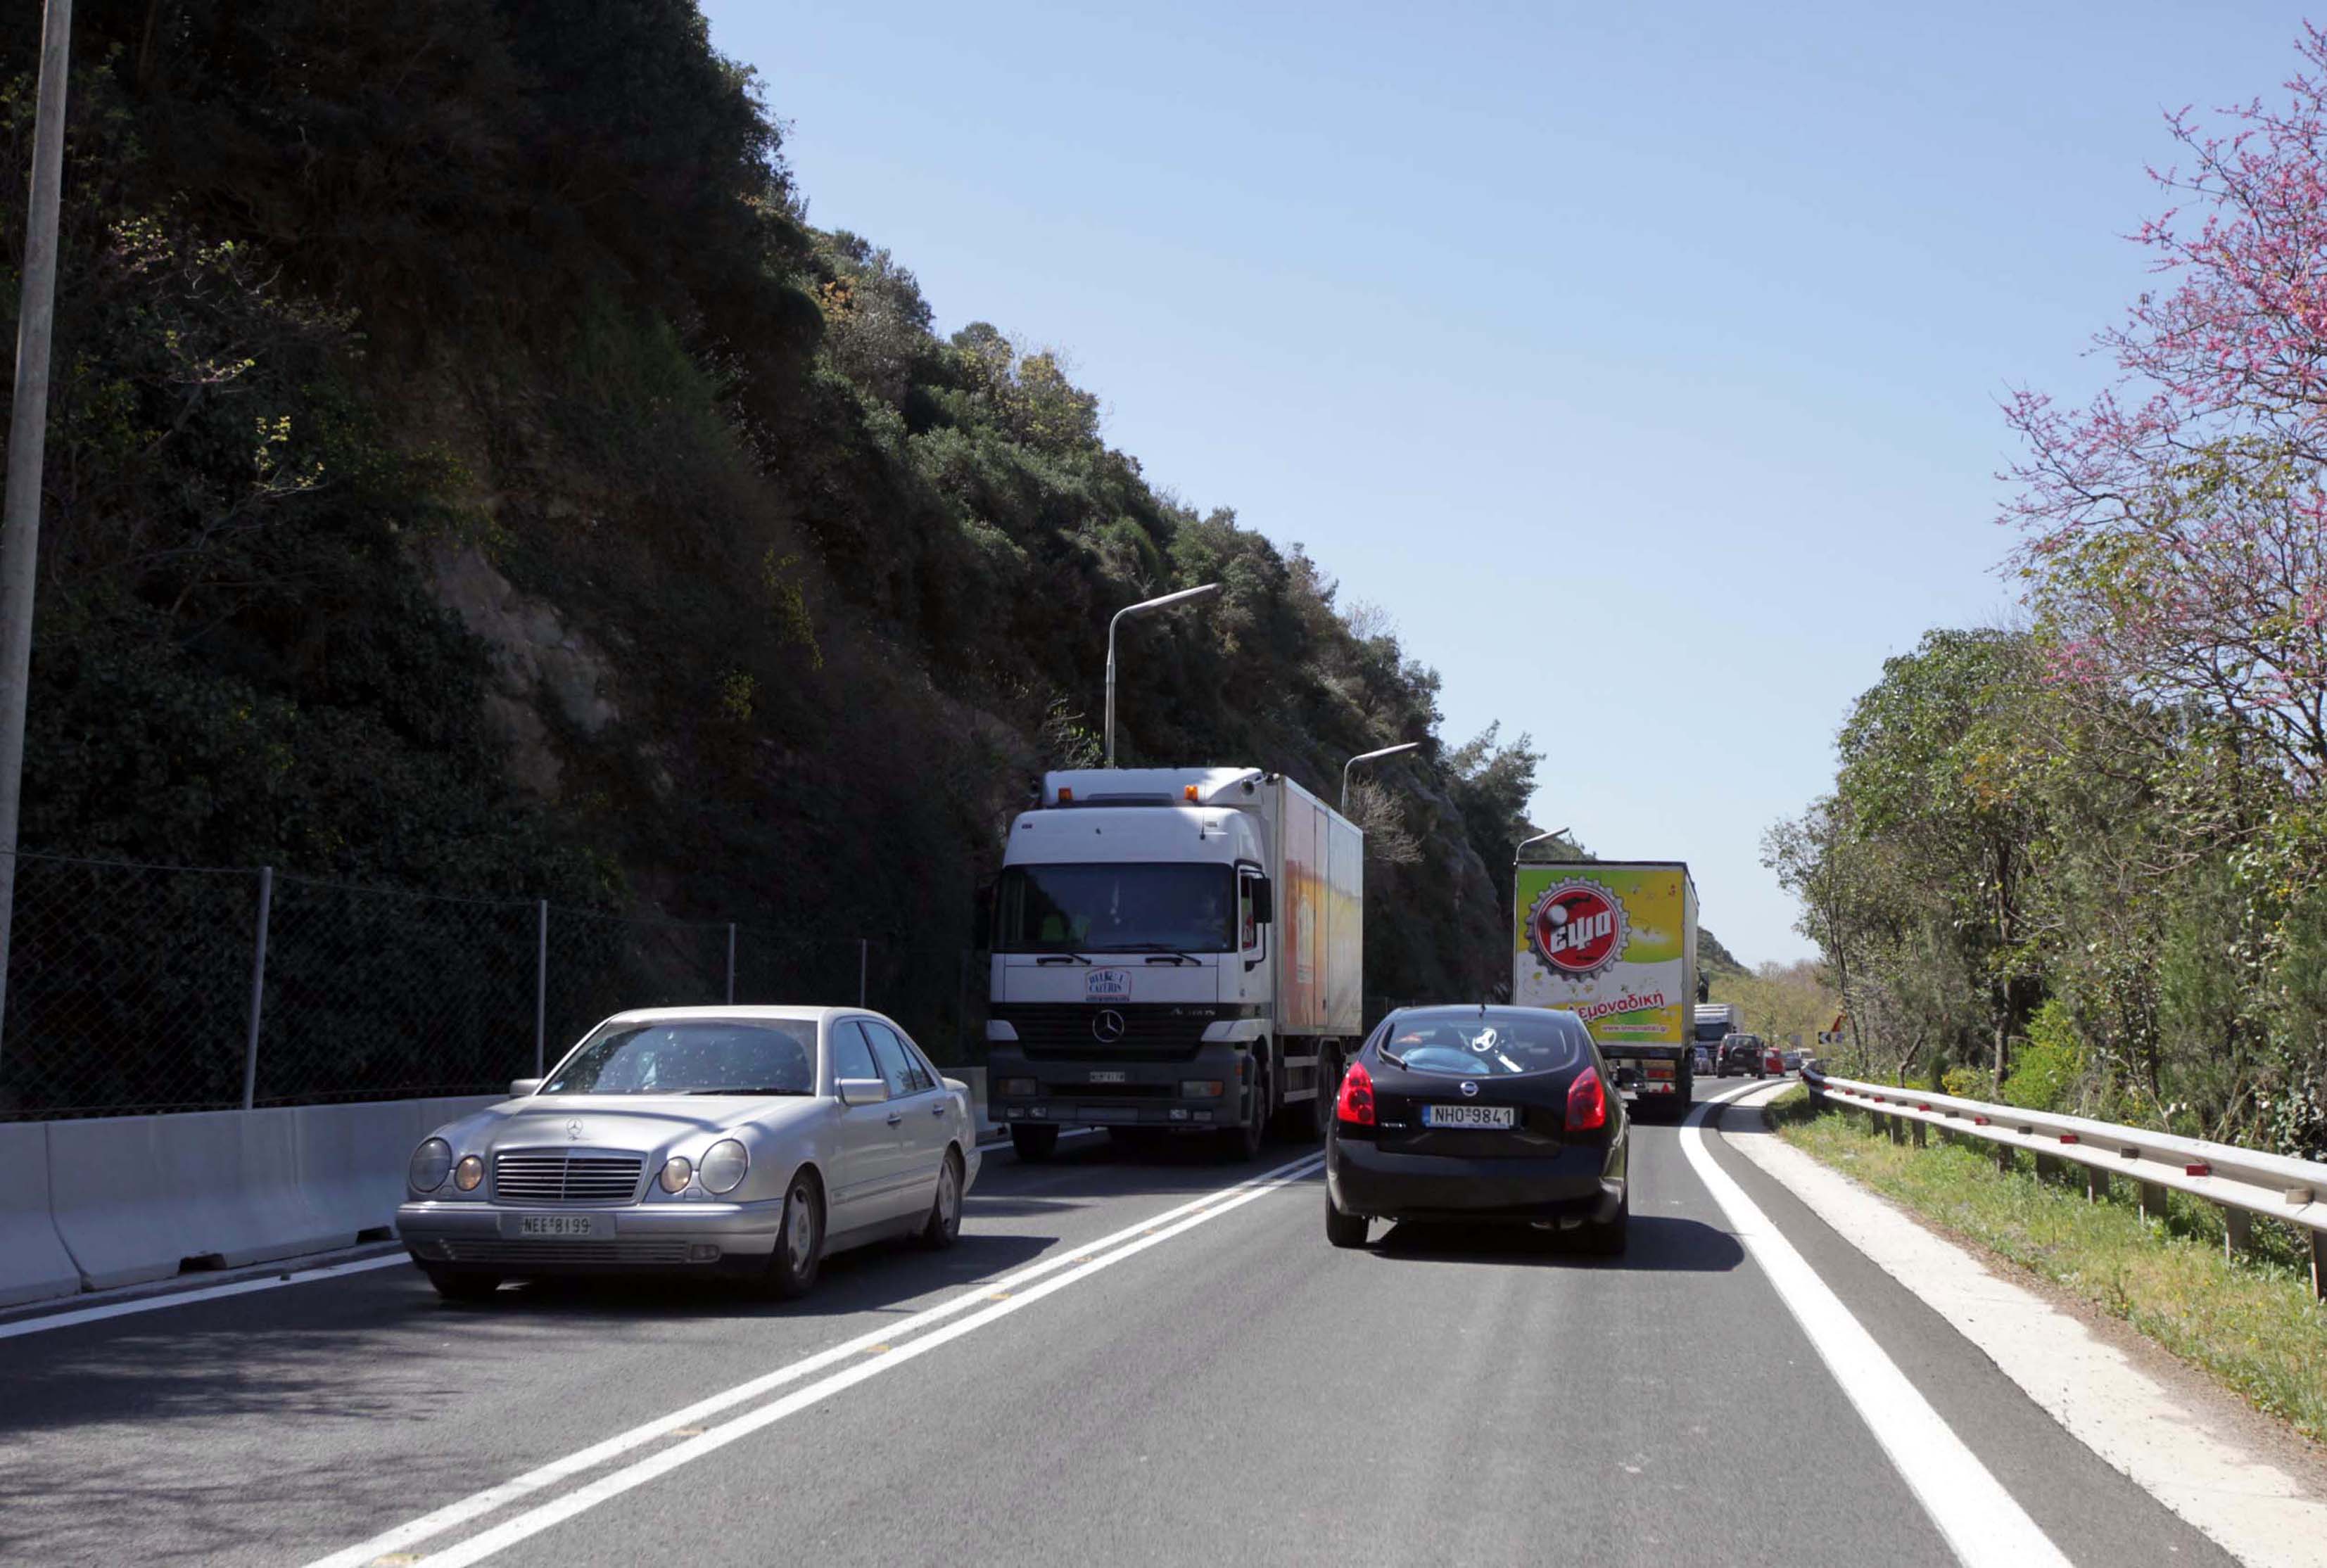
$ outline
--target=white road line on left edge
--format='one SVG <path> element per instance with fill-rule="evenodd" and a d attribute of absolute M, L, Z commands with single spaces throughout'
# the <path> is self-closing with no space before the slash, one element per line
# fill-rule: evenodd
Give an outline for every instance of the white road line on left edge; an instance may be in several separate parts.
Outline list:
<path fill-rule="evenodd" d="M 411 1266 L 407 1255 L 400 1249 L 395 1254 L 189 1291 L 174 1292 L 99 1306 L 70 1310 L 0 1324 L 1 1339 L 313 1282 L 392 1266 Z"/>
<path fill-rule="evenodd" d="M 420 1568 L 464 1568 L 814 1405 L 837 1393 L 998 1321 L 1132 1256 L 1313 1173 L 1323 1165 L 1319 1155 L 1294 1170 L 1207 1206 L 1181 1219 L 877 1357 L 863 1360 L 702 1434 L 688 1439 L 422 1560 Z"/>
<path fill-rule="evenodd" d="M 1739 1184 L 1718 1166 L 1705 1145 L 1703 1124 L 1712 1104 L 1692 1111 L 1680 1134 L 1685 1154 L 1798 1322 L 1806 1337 L 1961 1563 L 1968 1568 L 2068 1568 L 2069 1560 L 1962 1441 Z"/>

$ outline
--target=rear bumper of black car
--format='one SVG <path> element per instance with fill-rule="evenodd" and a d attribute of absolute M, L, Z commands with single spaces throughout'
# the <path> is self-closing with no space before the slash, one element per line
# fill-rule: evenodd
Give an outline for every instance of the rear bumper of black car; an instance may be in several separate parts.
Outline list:
<path fill-rule="evenodd" d="M 1369 1141 L 1334 1136 L 1329 1140 L 1326 1174 L 1331 1200 L 1344 1212 L 1383 1219 L 1532 1223 L 1569 1219 L 1612 1222 L 1623 1202 L 1624 1178 L 1621 1160 L 1602 1146 L 1575 1145 L 1544 1157 L 1473 1158 L 1386 1153 Z"/>

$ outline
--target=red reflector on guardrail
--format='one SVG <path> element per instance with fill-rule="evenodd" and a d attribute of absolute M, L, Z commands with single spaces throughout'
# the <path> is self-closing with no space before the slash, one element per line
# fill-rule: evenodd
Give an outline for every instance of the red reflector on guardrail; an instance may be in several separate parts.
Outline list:
<path fill-rule="evenodd" d="M 1989 1125 L 1989 1118 L 1979 1115 L 1975 1115 L 1971 1118 L 1974 1125 Z"/>
<path fill-rule="evenodd" d="M 2079 1134 L 2072 1133 L 2060 1134 L 2059 1142 L 2063 1144 L 2077 1144 L 2081 1141 Z"/>
<path fill-rule="evenodd" d="M 2204 1162 L 2191 1162 L 2185 1164 L 2183 1168 L 2185 1175 L 2193 1176 L 2209 1176 L 2212 1174 L 2210 1164 Z"/>
<path fill-rule="evenodd" d="M 1919 1104 L 1916 1108 L 1920 1112 L 1927 1113 L 1930 1112 L 1932 1108 L 1929 1104 Z"/>

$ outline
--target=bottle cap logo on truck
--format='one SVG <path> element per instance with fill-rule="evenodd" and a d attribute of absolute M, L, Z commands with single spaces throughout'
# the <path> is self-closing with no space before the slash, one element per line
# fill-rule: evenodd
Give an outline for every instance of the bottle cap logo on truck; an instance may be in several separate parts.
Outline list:
<path fill-rule="evenodd" d="M 1529 943 L 1538 961 L 1557 974 L 1575 978 L 1589 977 L 1612 966 L 1621 954 L 1628 937 L 1627 919 L 1621 902 L 1599 884 L 1573 879 L 1549 887 L 1531 905 L 1528 925 Z"/>

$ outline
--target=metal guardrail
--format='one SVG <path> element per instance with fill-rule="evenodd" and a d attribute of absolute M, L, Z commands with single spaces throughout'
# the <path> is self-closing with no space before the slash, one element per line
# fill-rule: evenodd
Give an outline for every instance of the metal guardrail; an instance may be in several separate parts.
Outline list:
<path fill-rule="evenodd" d="M 2252 1217 L 2259 1215 L 2308 1231 L 2313 1293 L 2327 1302 L 2327 1164 L 2149 1130 L 1806 1071 L 1801 1076 L 1813 1098 L 1866 1112 L 1897 1141 L 1908 1134 L 1921 1146 L 1931 1125 L 1954 1137 L 1979 1140 L 1995 1147 L 1999 1168 L 2009 1168 L 2014 1150 L 2033 1154 L 2041 1176 L 2071 1164 L 2084 1171 L 2089 1199 L 2106 1198 L 2112 1178 L 2135 1182 L 2145 1216 L 2163 1217 L 2167 1190 L 2179 1191 L 2220 1207 L 2225 1218 L 2226 1250 L 2234 1253 L 2248 1246 Z"/>

